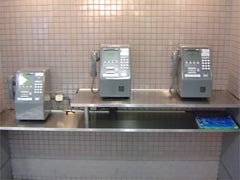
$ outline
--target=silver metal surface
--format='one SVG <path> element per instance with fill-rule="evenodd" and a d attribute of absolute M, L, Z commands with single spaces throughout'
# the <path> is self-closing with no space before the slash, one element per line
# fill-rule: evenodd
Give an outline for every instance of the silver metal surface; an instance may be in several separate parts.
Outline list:
<path fill-rule="evenodd" d="M 103 113 L 93 113 L 95 112 L 90 113 L 91 119 L 87 125 L 84 119 L 84 111 L 79 111 L 75 113 L 67 115 L 63 112 L 52 112 L 50 116 L 44 121 L 21 121 L 15 120 L 14 112 L 11 109 L 11 111 L 2 112 L 0 122 L 0 130 L 6 130 L 29 131 L 57 131 L 80 132 L 177 132 L 181 133 L 187 132 L 191 133 L 198 132 L 207 132 L 211 133 L 216 132 L 222 133 L 223 132 L 235 132 L 239 133 L 239 129 L 227 130 L 210 130 L 198 129 L 194 120 L 194 112 L 191 113 L 183 111 L 158 111 L 154 112 L 140 111 L 126 111 Z"/>
<path fill-rule="evenodd" d="M 194 112 L 200 109 L 224 109 L 229 108 L 233 109 L 240 108 L 240 101 L 226 91 L 214 91 L 211 98 L 205 99 L 182 99 L 177 95 L 172 95 L 166 90 L 133 90 L 131 98 L 123 99 L 102 99 L 97 94 L 93 94 L 88 90 L 81 90 L 72 101 L 71 106 L 76 107 L 83 108 L 85 111 L 79 111 L 66 115 L 65 112 L 52 112 L 46 121 L 19 121 L 15 120 L 14 111 L 6 111 L 1 114 L 0 125 L 0 130 L 19 130 L 42 131 L 83 131 L 90 132 L 88 131 L 99 132 L 239 132 L 239 130 L 205 130 L 189 125 L 194 122 L 194 118 L 187 116 L 185 111 L 180 111 L 184 114 L 178 114 L 173 118 L 171 118 L 175 109 L 186 109 L 197 108 Z M 119 108 L 117 107 L 130 108 L 169 108 L 173 110 L 168 112 L 167 116 L 153 112 L 145 111 L 147 112 L 129 110 L 124 113 L 115 112 L 114 108 Z M 112 109 L 114 109 L 106 114 L 97 113 L 89 113 L 90 108 L 97 108 L 99 107 L 106 107 Z M 171 121 L 173 126 L 167 126 Z"/>
<path fill-rule="evenodd" d="M 177 94 L 171 95 L 168 90 L 132 90 L 131 98 L 109 98 L 105 99 L 101 98 L 98 94 L 92 94 L 87 88 L 83 90 L 79 90 L 79 92 L 73 99 L 71 103 L 71 107 L 77 107 L 81 108 L 86 107 L 111 107 L 134 108 L 240 108 L 240 101 L 228 92 L 226 91 L 213 91 L 211 98 L 205 99 L 181 99 Z"/>
<path fill-rule="evenodd" d="M 81 118 L 83 114 L 82 112 L 70 113 L 67 116 L 65 112 L 52 112 L 49 116 L 45 121 L 20 121 L 15 119 L 15 115 L 13 110 L 8 110 L 10 111 L 5 111 L 1 113 L 0 126 L 0 130 L 20 130 L 41 131 L 53 131 L 57 130 L 64 131 L 73 130 L 77 129 L 82 122 L 83 118 Z"/>

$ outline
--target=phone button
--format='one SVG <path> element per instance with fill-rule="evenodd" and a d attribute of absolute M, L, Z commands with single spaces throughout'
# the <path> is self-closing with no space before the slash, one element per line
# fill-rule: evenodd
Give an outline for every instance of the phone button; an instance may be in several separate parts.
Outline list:
<path fill-rule="evenodd" d="M 117 74 L 102 74 L 103 77 L 108 78 L 115 78 L 120 76 Z"/>
<path fill-rule="evenodd" d="M 40 99 L 40 97 L 35 97 L 34 99 L 35 101 L 39 101 Z"/>
<path fill-rule="evenodd" d="M 127 73 L 126 72 L 122 72 L 121 75 L 122 77 L 126 77 L 127 75 Z"/>

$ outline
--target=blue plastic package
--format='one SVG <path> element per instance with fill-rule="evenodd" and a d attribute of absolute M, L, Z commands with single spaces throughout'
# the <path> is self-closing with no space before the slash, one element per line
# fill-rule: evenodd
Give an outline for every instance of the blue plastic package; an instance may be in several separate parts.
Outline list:
<path fill-rule="evenodd" d="M 199 128 L 204 129 L 236 129 L 240 128 L 238 126 L 232 118 L 231 116 L 222 117 L 212 116 L 196 116 L 196 121 L 199 127 Z"/>

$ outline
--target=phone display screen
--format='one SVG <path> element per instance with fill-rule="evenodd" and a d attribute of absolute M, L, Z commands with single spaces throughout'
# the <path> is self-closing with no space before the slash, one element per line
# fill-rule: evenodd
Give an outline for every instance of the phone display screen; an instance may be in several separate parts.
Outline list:
<path fill-rule="evenodd" d="M 201 59 L 201 51 L 199 50 L 188 50 L 184 51 L 184 60 L 187 61 L 193 62 L 196 61 L 200 61 Z"/>
<path fill-rule="evenodd" d="M 119 59 L 119 51 L 113 50 L 109 51 L 108 49 L 107 51 L 103 51 L 102 54 L 103 52 L 102 57 L 104 57 L 104 60 L 107 61 L 113 61 L 114 60 L 115 61 Z"/>
<path fill-rule="evenodd" d="M 34 73 L 20 73 L 18 77 L 18 82 L 20 86 L 32 86 L 34 81 Z"/>

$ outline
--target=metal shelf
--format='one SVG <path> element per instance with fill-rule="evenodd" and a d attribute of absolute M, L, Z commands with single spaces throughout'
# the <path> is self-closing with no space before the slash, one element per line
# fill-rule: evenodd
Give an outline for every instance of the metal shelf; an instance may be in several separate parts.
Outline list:
<path fill-rule="evenodd" d="M 14 111 L 6 111 L 1 114 L 0 125 L 0 130 L 32 131 L 56 131 L 79 132 L 172 132 L 181 133 L 187 132 L 191 133 L 196 132 L 201 132 L 214 133 L 218 132 L 222 133 L 230 132 L 234 133 L 239 131 L 238 129 L 216 130 L 215 129 L 209 130 L 199 129 L 195 121 L 195 112 L 175 111 L 128 111 L 106 112 L 90 112 L 90 120 L 88 124 L 85 123 L 83 111 L 79 111 L 72 114 L 67 115 L 63 112 L 52 112 L 50 116 L 44 121 L 21 121 L 15 120 Z M 217 115 L 221 115 L 225 112 L 213 112 L 219 114 Z"/>
<path fill-rule="evenodd" d="M 112 108 L 157 108 L 162 109 L 160 108 L 167 109 L 165 108 L 174 109 L 217 109 L 236 108 L 240 108 L 240 101 L 228 92 L 226 91 L 213 91 L 211 98 L 184 99 L 180 98 L 177 94 L 170 94 L 168 90 L 164 89 L 156 90 L 132 90 L 131 97 L 126 99 L 116 98 L 109 98 L 105 99 L 101 98 L 98 94 L 94 94 L 89 90 L 85 89 L 83 90 L 79 90 L 78 94 L 72 99 L 71 106 L 74 108 L 84 108 L 84 114 L 85 124 L 89 124 L 89 112 L 90 108 L 99 108 L 103 107 Z"/>
<path fill-rule="evenodd" d="M 198 129 L 198 128 L 195 122 L 195 114 L 204 109 L 205 112 L 210 113 L 221 113 L 225 111 L 225 109 L 240 109 L 240 101 L 226 91 L 213 91 L 211 98 L 205 99 L 182 99 L 176 95 L 172 95 L 166 90 L 133 90 L 132 93 L 131 98 L 125 99 L 102 99 L 97 94 L 93 94 L 88 90 L 80 90 L 79 92 L 72 101 L 71 106 L 76 109 L 80 108 L 84 108 L 84 111 L 80 110 L 76 110 L 76 113 L 67 115 L 63 112 L 52 112 L 46 121 L 19 121 L 15 120 L 14 111 L 6 111 L 1 114 L 0 125 L 0 130 L 13 130 L 36 131 L 60 131 L 99 132 L 239 132 L 239 130 L 232 129 L 226 130 L 210 130 Z M 152 108 L 156 111 L 135 111 L 139 108 Z M 103 109 L 105 108 L 114 110 L 106 112 L 97 111 Z M 119 111 L 125 108 L 130 108 L 126 111 Z M 89 112 L 91 108 L 98 110 Z M 163 111 L 167 109 L 170 111 Z"/>
<path fill-rule="evenodd" d="M 240 108 L 240 101 L 228 92 L 226 91 L 213 91 L 211 98 L 203 99 L 205 98 L 185 99 L 181 99 L 178 95 L 174 94 L 174 95 L 170 94 L 168 90 L 161 89 L 159 90 L 132 90 L 131 98 L 120 99 L 122 98 L 109 98 L 105 99 L 101 98 L 98 94 L 92 94 L 90 90 L 84 89 L 78 92 L 71 102 L 71 106 L 76 108 L 78 107 L 82 108 L 87 107 L 111 107 L 134 108 L 191 108 Z"/>

